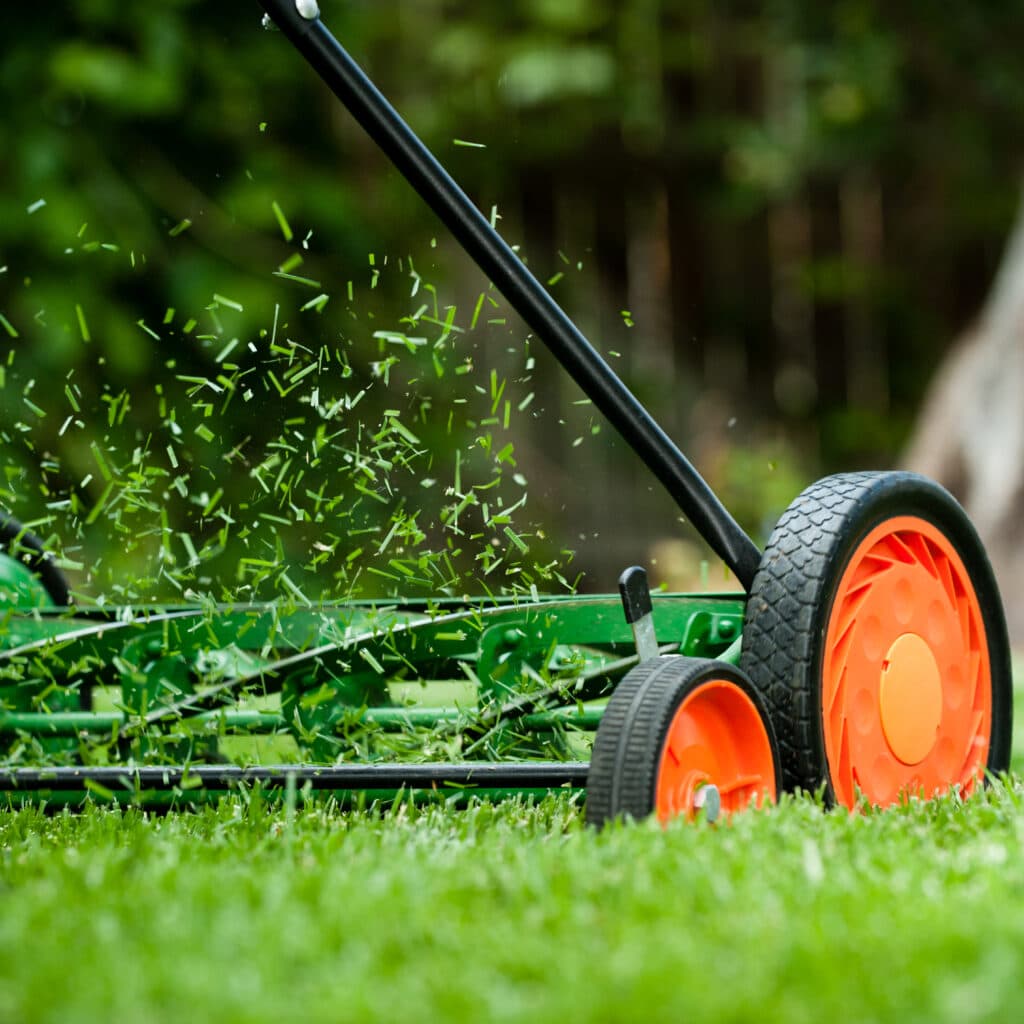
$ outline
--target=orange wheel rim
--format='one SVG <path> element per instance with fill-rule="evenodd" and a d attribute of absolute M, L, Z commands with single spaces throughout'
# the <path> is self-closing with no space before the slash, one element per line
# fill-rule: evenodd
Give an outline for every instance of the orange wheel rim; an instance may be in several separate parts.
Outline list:
<path fill-rule="evenodd" d="M 991 671 L 982 611 L 966 568 L 950 540 L 931 524 L 916 517 L 897 517 L 880 524 L 859 544 L 842 576 L 829 617 L 822 669 L 822 725 L 830 778 L 836 801 L 853 808 L 859 792 L 873 804 L 886 806 L 906 795 L 930 796 L 956 785 L 969 794 L 982 774 L 987 761 L 992 717 Z"/>
<path fill-rule="evenodd" d="M 750 697 L 735 683 L 722 679 L 713 679 L 699 686 L 683 700 L 671 721 L 662 750 L 655 787 L 655 806 L 658 819 L 663 823 L 677 816 L 694 817 L 697 793 L 705 784 L 714 784 L 719 791 L 722 812 L 729 813 L 776 799 L 775 767 L 770 740 L 759 712 Z"/>

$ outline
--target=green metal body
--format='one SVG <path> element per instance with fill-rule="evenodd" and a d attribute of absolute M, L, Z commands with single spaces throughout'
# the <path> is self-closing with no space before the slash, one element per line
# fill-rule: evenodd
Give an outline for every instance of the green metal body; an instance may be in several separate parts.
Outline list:
<path fill-rule="evenodd" d="M 565 761 L 587 756 L 590 735 L 600 722 L 605 697 L 638 660 L 618 596 L 549 597 L 533 602 L 490 598 L 378 604 L 370 601 L 287 608 L 281 605 L 215 605 L 53 609 L 32 574 L 12 558 L 0 554 L 0 740 L 7 764 L 166 764 L 250 760 L 261 757 L 325 764 L 353 761 L 552 758 Z M 743 595 L 656 595 L 653 619 L 660 650 L 735 660 L 744 609 Z"/>

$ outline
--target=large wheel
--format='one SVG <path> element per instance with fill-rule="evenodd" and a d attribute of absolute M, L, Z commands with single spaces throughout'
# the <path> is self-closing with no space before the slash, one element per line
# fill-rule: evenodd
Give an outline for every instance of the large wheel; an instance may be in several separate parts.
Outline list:
<path fill-rule="evenodd" d="M 955 786 L 967 795 L 988 772 L 1006 771 L 1009 763 L 1012 705 L 1010 658 L 1004 615 L 994 576 L 978 536 L 963 510 L 943 488 L 928 479 L 909 473 L 855 473 L 824 478 L 803 492 L 780 519 L 766 548 L 746 605 L 741 665 L 768 706 L 782 751 L 783 785 L 788 790 L 825 790 L 827 799 L 852 808 L 861 797 L 883 807 L 909 795 L 931 796 Z"/>
<path fill-rule="evenodd" d="M 599 826 L 618 817 L 644 818 L 655 812 L 662 824 L 677 816 L 693 818 L 710 792 L 724 814 L 776 799 L 780 784 L 778 749 L 767 713 L 748 679 L 741 671 L 725 663 L 678 656 L 662 656 L 638 665 L 620 682 L 609 701 L 595 739 L 587 784 L 586 823 Z"/>
<path fill-rule="evenodd" d="M 54 562 L 51 554 L 46 551 L 40 539 L 9 514 L 0 510 L 0 554 L 5 553 L 28 567 L 55 606 L 64 607 L 69 604 L 69 587 L 65 576 Z"/>

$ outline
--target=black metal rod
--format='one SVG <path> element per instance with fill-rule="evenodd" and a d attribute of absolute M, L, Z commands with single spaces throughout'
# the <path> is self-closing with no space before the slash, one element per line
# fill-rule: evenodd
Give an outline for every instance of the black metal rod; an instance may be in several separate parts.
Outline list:
<path fill-rule="evenodd" d="M 586 786 L 588 762 L 516 762 L 512 763 L 448 763 L 308 765 L 284 765 L 245 767 L 231 765 L 161 766 L 67 766 L 48 768 L 16 768 L 0 770 L 0 792 L 81 792 L 97 785 L 113 792 L 187 790 L 225 791 L 244 785 L 258 784 L 266 788 L 287 787 L 290 778 L 300 788 L 308 782 L 314 789 L 338 791 L 391 791 L 399 789 L 442 789 L 448 787 L 473 787 L 491 789 L 537 789 Z"/>
<path fill-rule="evenodd" d="M 259 0 L 268 14 L 441 220 L 468 253 L 667 490 L 697 530 L 749 591 L 761 558 L 757 547 L 726 509 L 703 478 L 486 219 L 319 19 L 303 17 L 297 9 L 297 0 Z"/>

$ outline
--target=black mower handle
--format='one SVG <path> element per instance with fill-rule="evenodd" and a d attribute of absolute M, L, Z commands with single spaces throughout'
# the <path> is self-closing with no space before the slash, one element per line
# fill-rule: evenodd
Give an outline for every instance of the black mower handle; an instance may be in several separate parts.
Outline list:
<path fill-rule="evenodd" d="M 749 592 L 761 552 L 733 518 L 702 477 L 446 171 L 320 20 L 316 0 L 259 0 L 265 11 L 441 220 L 487 276 L 667 490 L 689 520 Z"/>

